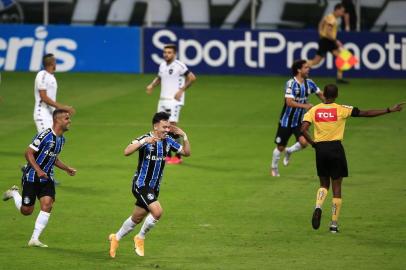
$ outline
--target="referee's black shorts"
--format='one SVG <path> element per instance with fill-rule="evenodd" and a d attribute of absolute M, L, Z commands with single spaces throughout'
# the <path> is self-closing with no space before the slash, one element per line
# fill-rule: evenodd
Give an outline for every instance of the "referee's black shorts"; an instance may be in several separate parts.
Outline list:
<path fill-rule="evenodd" d="M 317 142 L 315 146 L 316 154 L 316 162 L 317 172 L 319 177 L 331 177 L 333 180 L 344 177 L 348 177 L 348 171 L 347 162 L 344 149 L 340 141 L 328 141 L 326 142 Z"/>
<path fill-rule="evenodd" d="M 326 56 L 327 52 L 333 52 L 333 51 L 338 49 L 338 47 L 336 41 L 325 38 L 320 38 L 319 42 L 318 43 L 318 50 L 316 54 L 321 56 L 324 57 Z"/>

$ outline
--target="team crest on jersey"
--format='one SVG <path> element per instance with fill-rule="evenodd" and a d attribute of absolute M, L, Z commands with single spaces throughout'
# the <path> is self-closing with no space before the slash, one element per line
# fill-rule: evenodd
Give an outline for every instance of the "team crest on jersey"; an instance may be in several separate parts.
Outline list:
<path fill-rule="evenodd" d="M 55 143 L 56 142 L 52 141 L 50 143 L 50 148 L 54 147 Z"/>
<path fill-rule="evenodd" d="M 172 67 L 171 69 L 168 70 L 170 71 L 168 71 L 171 76 L 173 72 L 173 71 Z"/>
<path fill-rule="evenodd" d="M 27 195 L 25 198 L 24 196 L 24 204 L 29 204 L 30 203 L 30 199 Z"/>
<path fill-rule="evenodd" d="M 148 192 L 147 197 L 149 200 L 153 200 L 155 198 L 154 194 L 150 193 L 149 194 Z"/>

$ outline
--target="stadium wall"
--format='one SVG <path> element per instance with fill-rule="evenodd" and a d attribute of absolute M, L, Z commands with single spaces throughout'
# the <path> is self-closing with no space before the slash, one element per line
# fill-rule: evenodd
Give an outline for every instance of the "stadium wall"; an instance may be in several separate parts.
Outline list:
<path fill-rule="evenodd" d="M 137 27 L 131 27 L 61 26 L 11 25 L 0 25 L 0 70 L 13 71 L 38 71 L 41 67 L 41 60 L 44 53 L 52 53 L 57 57 L 57 71 L 92 72 L 116 72 L 137 73 L 141 73 L 141 29 Z"/>
<path fill-rule="evenodd" d="M 260 75 L 275 74 L 286 75 L 290 74 L 290 67 L 295 59 L 312 59 L 316 53 L 318 46 L 318 35 L 316 31 L 293 30 L 275 31 L 227 30 L 156 29 L 146 28 L 144 32 L 144 72 L 156 72 L 158 64 L 162 61 L 161 52 L 165 43 L 174 43 L 178 45 L 178 58 L 197 73 L 210 74 L 247 74 Z M 363 32 L 359 33 L 340 33 L 338 38 L 344 43 L 344 47 L 352 51 L 359 60 L 358 64 L 351 70 L 345 73 L 350 77 L 406 77 L 406 33 L 378 33 Z M 335 76 L 336 71 L 333 56 L 329 53 L 326 59 L 312 70 L 312 75 L 323 76 Z"/>
<path fill-rule="evenodd" d="M 176 43 L 179 48 L 178 57 L 195 72 L 201 74 L 238 74 L 267 75 L 271 74 L 290 75 L 290 66 L 296 58 L 310 59 L 316 54 L 318 36 L 316 31 L 304 30 L 288 30 L 282 31 L 260 30 L 256 31 L 246 30 L 217 30 L 170 28 L 108 27 L 88 26 L 55 26 L 21 25 L 0 25 L 0 70 L 13 71 L 38 71 L 41 67 L 41 59 L 44 53 L 54 53 L 57 59 L 57 67 L 58 71 L 95 72 L 156 73 L 161 59 L 162 50 L 164 43 Z M 339 33 L 339 39 L 359 58 L 359 63 L 351 70 L 345 73 L 347 77 L 375 77 L 402 78 L 406 77 L 406 33 L 378 33 L 362 32 L 360 33 Z M 335 76 L 334 58 L 329 53 L 327 58 L 311 72 L 315 76 Z"/>

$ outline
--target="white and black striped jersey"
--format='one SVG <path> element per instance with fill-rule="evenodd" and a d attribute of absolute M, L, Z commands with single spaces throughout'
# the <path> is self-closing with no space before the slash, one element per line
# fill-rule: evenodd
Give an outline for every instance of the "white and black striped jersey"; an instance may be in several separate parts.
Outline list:
<path fill-rule="evenodd" d="M 178 152 L 182 151 L 182 145 L 175 141 L 171 136 L 167 135 L 163 140 L 158 141 L 153 144 L 146 143 L 139 148 L 139 157 L 138 166 L 136 172 L 134 176 L 134 181 L 135 185 L 139 188 L 146 186 L 158 191 L 161 181 L 165 165 L 165 159 L 170 151 Z M 131 143 L 138 142 L 144 138 L 152 136 L 152 132 L 139 137 Z"/>

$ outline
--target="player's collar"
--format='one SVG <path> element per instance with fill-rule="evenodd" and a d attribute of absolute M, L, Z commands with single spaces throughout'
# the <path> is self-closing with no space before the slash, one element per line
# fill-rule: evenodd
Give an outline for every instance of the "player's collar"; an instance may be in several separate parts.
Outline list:
<path fill-rule="evenodd" d="M 53 129 L 52 127 L 51 129 L 52 133 L 56 136 L 58 136 Z"/>

